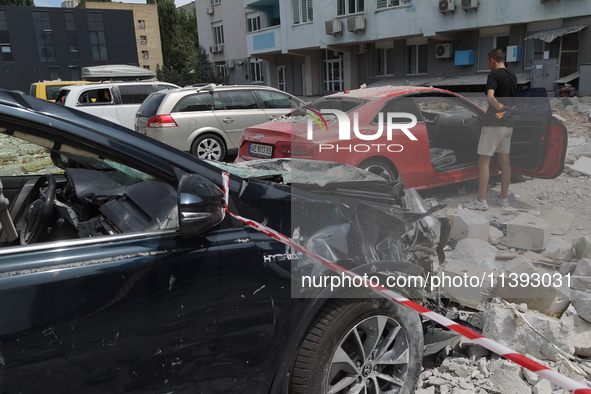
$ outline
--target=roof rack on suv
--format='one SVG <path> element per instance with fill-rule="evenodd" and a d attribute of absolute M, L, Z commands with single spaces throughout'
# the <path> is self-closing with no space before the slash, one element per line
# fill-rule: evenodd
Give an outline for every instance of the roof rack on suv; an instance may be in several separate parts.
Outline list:
<path fill-rule="evenodd" d="M 81 76 L 84 81 L 93 81 L 97 82 L 118 80 L 123 81 L 146 80 L 155 78 L 155 72 L 140 67 L 128 65 L 104 65 L 105 66 L 82 67 Z"/>

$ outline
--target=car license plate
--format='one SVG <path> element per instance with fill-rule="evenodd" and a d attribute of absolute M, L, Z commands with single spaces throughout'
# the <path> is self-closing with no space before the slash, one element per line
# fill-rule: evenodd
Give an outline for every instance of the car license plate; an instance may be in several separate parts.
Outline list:
<path fill-rule="evenodd" d="M 258 156 L 267 158 L 271 158 L 272 157 L 272 153 L 273 147 L 269 145 L 263 145 L 254 143 L 250 143 L 249 150 L 249 154 L 254 156 Z"/>

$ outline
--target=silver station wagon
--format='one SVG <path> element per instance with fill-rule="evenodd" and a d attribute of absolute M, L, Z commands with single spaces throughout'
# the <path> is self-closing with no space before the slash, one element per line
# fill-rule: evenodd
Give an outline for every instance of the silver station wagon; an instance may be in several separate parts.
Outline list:
<path fill-rule="evenodd" d="M 241 133 L 244 128 L 264 123 L 288 113 L 297 106 L 305 105 L 305 103 L 293 96 L 271 87 L 250 85 L 218 86 L 212 84 L 198 88 L 194 87 L 155 92 L 146 99 L 136 113 L 135 126 L 136 131 L 203 159 L 222 161 L 227 155 L 237 153 Z"/>

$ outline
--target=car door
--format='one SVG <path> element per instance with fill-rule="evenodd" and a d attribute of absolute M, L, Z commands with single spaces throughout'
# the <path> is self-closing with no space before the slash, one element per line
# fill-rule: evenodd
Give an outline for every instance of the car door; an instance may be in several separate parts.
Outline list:
<path fill-rule="evenodd" d="M 566 128 L 562 123 L 552 116 L 552 111 L 549 100 L 544 91 L 542 97 L 517 97 L 515 101 L 520 111 L 514 118 L 513 132 L 511 142 L 510 158 L 513 172 L 543 178 L 554 178 L 561 174 L 564 168 L 564 162 L 566 154 L 568 134 Z"/>
<path fill-rule="evenodd" d="M 120 85 L 113 86 L 113 90 L 115 94 L 117 104 L 113 108 L 115 117 L 120 120 L 121 124 L 127 128 L 134 129 L 135 114 L 143 102 L 156 88 L 153 84 L 135 83 L 134 84 Z"/>
<path fill-rule="evenodd" d="M 220 98 L 224 105 L 224 109 L 215 109 L 214 113 L 220 123 L 228 136 L 233 148 L 238 148 L 240 136 L 244 128 L 267 122 L 267 115 L 263 109 L 259 108 L 256 98 L 251 90 L 226 90 L 218 92 Z"/>
<path fill-rule="evenodd" d="M 104 118 L 115 123 L 121 124 L 117 117 L 115 110 L 115 102 L 110 88 L 106 87 L 102 87 L 100 88 L 88 88 L 80 91 L 74 102 L 75 108 L 84 112 L 100 117 Z"/>
<path fill-rule="evenodd" d="M 260 89 L 254 91 L 258 95 L 263 106 L 263 109 L 269 121 L 286 114 L 290 112 L 296 108 L 291 100 L 295 101 L 299 105 L 304 105 L 294 98 L 293 98 L 286 94 L 270 90 Z"/>

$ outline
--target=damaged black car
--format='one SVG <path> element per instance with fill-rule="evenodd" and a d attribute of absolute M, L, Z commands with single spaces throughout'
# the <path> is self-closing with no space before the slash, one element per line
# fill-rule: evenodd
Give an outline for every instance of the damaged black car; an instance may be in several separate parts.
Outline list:
<path fill-rule="evenodd" d="M 430 207 L 412 190 L 405 192 L 403 185 L 347 165 L 286 159 L 247 163 L 237 166 L 206 162 L 99 118 L 24 95 L 0 90 L 0 224 L 0 393 L 120 393 L 124 392 L 275 393 L 343 394 L 348 393 L 414 393 L 424 349 L 423 323 L 417 313 L 356 286 L 335 285 L 338 275 L 312 259 L 226 213 L 231 212 L 283 234 L 305 248 L 357 274 L 384 278 L 390 274 L 426 276 L 441 262 L 449 225 L 430 215 L 440 207 Z M 399 290 L 415 298 L 426 296 L 420 287 Z M 223 171 L 230 172 L 228 201 L 224 195 Z"/>

